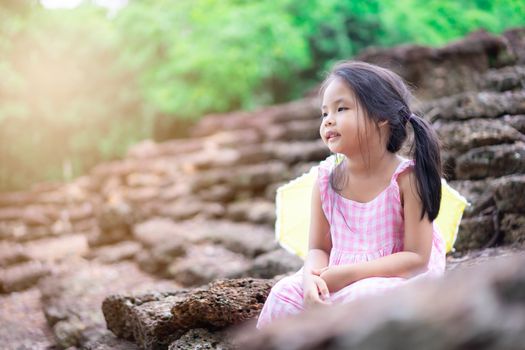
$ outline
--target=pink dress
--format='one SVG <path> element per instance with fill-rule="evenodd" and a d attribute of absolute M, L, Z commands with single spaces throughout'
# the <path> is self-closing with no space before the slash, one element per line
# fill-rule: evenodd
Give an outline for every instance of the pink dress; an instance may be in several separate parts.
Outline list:
<path fill-rule="evenodd" d="M 405 159 L 400 163 L 392 176 L 389 186 L 371 201 L 364 203 L 354 201 L 341 196 L 332 189 L 329 182 L 330 173 L 335 164 L 333 155 L 319 164 L 318 173 L 322 209 L 330 225 L 332 247 L 329 258 L 329 266 L 343 265 L 373 260 L 403 250 L 404 221 L 397 179 L 398 175 L 414 164 L 414 160 Z M 434 222 L 432 249 L 427 270 L 409 279 L 398 277 L 373 277 L 359 280 L 329 295 L 332 304 L 349 302 L 362 296 L 376 294 L 396 286 L 424 277 L 438 277 L 444 274 L 446 250 L 444 241 Z M 258 318 L 256 327 L 259 329 L 277 319 L 303 311 L 302 267 L 296 274 L 282 278 L 272 288 Z"/>

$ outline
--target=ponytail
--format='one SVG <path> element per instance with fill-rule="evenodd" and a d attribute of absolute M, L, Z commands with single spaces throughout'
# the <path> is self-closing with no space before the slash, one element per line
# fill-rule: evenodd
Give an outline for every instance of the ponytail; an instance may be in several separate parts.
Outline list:
<path fill-rule="evenodd" d="M 436 133 L 428 122 L 424 119 L 412 113 L 408 119 L 412 126 L 414 133 L 414 144 L 412 145 L 415 161 L 415 174 L 417 181 L 417 191 L 422 203 L 421 219 L 423 219 L 426 212 L 431 222 L 437 217 L 439 211 L 441 199 L 441 181 L 442 173 L 440 153 L 440 143 Z"/>

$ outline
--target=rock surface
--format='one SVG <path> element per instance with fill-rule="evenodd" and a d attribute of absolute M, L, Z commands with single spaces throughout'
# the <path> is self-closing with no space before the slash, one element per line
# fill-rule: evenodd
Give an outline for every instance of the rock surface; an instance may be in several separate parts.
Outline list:
<path fill-rule="evenodd" d="M 169 345 L 168 350 L 210 349 L 225 350 L 234 349 L 235 345 L 229 340 L 232 336 L 226 331 L 211 332 L 205 329 L 196 328 L 189 331 L 180 338 Z"/>
<path fill-rule="evenodd" d="M 107 337 L 108 333 L 101 308 L 102 301 L 109 295 L 119 292 L 144 292 L 151 290 L 176 289 L 181 287 L 171 282 L 156 280 L 142 273 L 132 264 L 123 262 L 109 266 L 83 261 L 69 261 L 67 269 L 45 278 L 38 283 L 42 296 L 42 305 L 43 311 L 49 325 L 52 329 L 58 344 L 64 348 L 72 346 L 80 346 L 86 342 L 97 342 L 98 337 Z"/>
<path fill-rule="evenodd" d="M 130 295 L 112 295 L 103 300 L 102 307 L 108 328 L 116 335 L 122 338 L 135 341 L 142 349 L 161 349 L 178 340 L 177 347 L 188 340 L 188 331 L 201 328 L 208 329 L 205 333 L 208 341 L 216 342 L 220 330 L 230 326 L 239 324 L 258 315 L 275 280 L 246 278 L 230 280 L 217 280 L 205 286 L 191 290 L 183 289 L 166 293 L 150 293 Z"/>
<path fill-rule="evenodd" d="M 272 280 L 261 280 L 250 278 L 245 279 L 227 280 L 218 280 L 211 283 L 207 290 L 197 290 L 193 292 L 185 299 L 175 304 L 171 309 L 174 324 L 177 328 L 186 329 L 205 327 L 220 328 L 237 324 L 254 317 L 259 313 L 273 284 Z"/>
<path fill-rule="evenodd" d="M 22 350 L 43 349 L 53 349 L 55 344 L 53 335 L 47 324 L 46 320 L 42 312 L 42 307 L 40 299 L 41 295 L 38 289 L 32 288 L 22 292 L 18 292 L 7 295 L 0 295 L 0 337 L 3 349 L 18 349 Z"/>
<path fill-rule="evenodd" d="M 525 255 L 522 251 L 500 259 L 491 259 L 470 267 L 465 267 L 449 272 L 443 280 L 420 281 L 389 291 L 381 296 L 369 297 L 342 305 L 314 309 L 276 321 L 260 331 L 250 333 L 247 326 L 237 333 L 236 343 L 242 348 L 251 349 L 391 349 L 394 343 L 396 348 L 405 349 L 419 348 L 446 349 L 482 348 L 487 349 L 523 349 L 525 326 L 525 300 L 523 290 L 525 283 Z"/>

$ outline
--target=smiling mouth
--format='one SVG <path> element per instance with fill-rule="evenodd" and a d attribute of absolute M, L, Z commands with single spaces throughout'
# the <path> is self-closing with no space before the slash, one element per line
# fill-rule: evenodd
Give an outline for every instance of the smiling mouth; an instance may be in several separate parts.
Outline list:
<path fill-rule="evenodd" d="M 340 134 L 333 132 L 331 132 L 326 135 L 326 141 L 331 141 L 339 137 L 340 136 L 341 136 Z"/>

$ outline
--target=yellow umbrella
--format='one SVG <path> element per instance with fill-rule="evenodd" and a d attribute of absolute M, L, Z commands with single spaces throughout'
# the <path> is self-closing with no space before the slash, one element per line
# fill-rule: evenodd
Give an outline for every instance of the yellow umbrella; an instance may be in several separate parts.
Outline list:
<path fill-rule="evenodd" d="M 313 185 L 317 177 L 317 170 L 318 166 L 314 166 L 306 173 L 286 184 L 279 187 L 276 194 L 276 218 L 275 230 L 276 238 L 280 245 L 288 251 L 304 259 L 306 258 L 308 250 L 308 240 L 310 220 L 310 209 L 311 193 Z M 439 230 L 445 240 L 447 252 L 452 251 L 457 235 L 460 221 L 465 207 L 470 204 L 466 199 L 449 185 L 444 178 L 442 181 L 442 196 L 439 213 L 435 220 Z M 342 160 L 342 157 L 337 157 L 336 162 Z"/>

